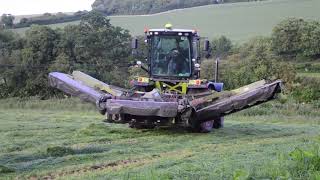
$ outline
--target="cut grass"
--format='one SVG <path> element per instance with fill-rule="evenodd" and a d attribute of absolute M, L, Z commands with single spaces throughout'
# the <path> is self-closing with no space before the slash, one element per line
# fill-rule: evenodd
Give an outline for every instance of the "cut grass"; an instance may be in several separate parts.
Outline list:
<path fill-rule="evenodd" d="M 160 28 L 169 22 L 173 24 L 175 28 L 189 28 L 199 30 L 202 36 L 212 38 L 220 35 L 224 35 L 238 42 L 242 42 L 247 40 L 252 37 L 261 35 L 265 36 L 270 34 L 274 26 L 282 20 L 291 17 L 304 18 L 308 20 L 320 20 L 320 15 L 319 10 L 320 4 L 320 0 L 266 0 L 268 1 L 263 1 L 216 5 L 212 5 L 172 11 L 154 15 L 142 16 L 112 16 L 110 17 L 112 24 L 130 30 L 132 35 L 142 35 L 144 27 L 155 28 Z M 55 24 L 51 27 L 62 27 L 68 24 L 78 24 L 79 21 L 69 23 Z M 16 29 L 17 32 L 24 33 L 27 28 L 23 28 L 21 29 Z"/>
<path fill-rule="evenodd" d="M 127 125 L 107 124 L 102 122 L 103 116 L 100 116 L 94 109 L 84 110 L 87 105 L 79 105 L 74 108 L 73 103 L 81 103 L 75 100 L 57 100 L 41 101 L 34 99 L 30 101 L 20 101 L 16 107 L 13 103 L 18 99 L 1 100 L 0 113 L 0 167 L 10 167 L 11 172 L 0 172 L 0 179 L 50 178 L 67 179 L 198 179 L 231 179 L 243 171 L 248 172 L 254 171 L 258 175 L 268 173 L 262 169 L 271 161 L 276 159 L 281 154 L 287 154 L 292 151 L 298 146 L 305 146 L 312 143 L 312 139 L 320 136 L 320 113 L 311 105 L 280 104 L 276 102 L 270 103 L 226 117 L 225 127 L 208 134 L 200 134 L 190 133 L 184 130 L 163 129 L 147 130 L 129 129 Z M 1 104 L 5 101 L 12 105 L 8 106 Z"/>

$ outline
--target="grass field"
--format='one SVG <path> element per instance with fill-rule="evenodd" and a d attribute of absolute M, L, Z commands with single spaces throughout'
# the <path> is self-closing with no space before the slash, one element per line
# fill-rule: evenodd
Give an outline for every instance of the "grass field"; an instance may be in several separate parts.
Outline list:
<path fill-rule="evenodd" d="M 272 178 L 281 175 L 279 166 L 285 166 L 278 158 L 283 157 L 297 147 L 305 148 L 313 145 L 320 136 L 320 113 L 315 105 L 280 104 L 279 102 L 273 102 L 226 117 L 225 127 L 208 134 L 201 134 L 189 133 L 184 130 L 175 131 L 170 129 L 140 130 L 130 129 L 125 125 L 106 124 L 102 122 L 103 117 L 96 112 L 93 107 L 74 100 L 58 100 L 40 101 L 35 99 L 26 101 L 0 100 L 0 179 L 123 179 L 235 179 L 242 177 Z"/>
<path fill-rule="evenodd" d="M 320 80 L 320 73 L 298 73 L 298 76 L 303 77 L 304 77 L 319 78 Z"/>
<path fill-rule="evenodd" d="M 199 30 L 202 36 L 206 36 L 211 38 L 220 35 L 224 35 L 236 41 L 241 42 L 246 40 L 251 37 L 261 35 L 267 35 L 271 33 L 273 27 L 282 20 L 289 17 L 295 17 L 304 18 L 310 20 L 320 20 L 320 15 L 319 10 L 320 4 L 320 0 L 267 0 L 267 1 L 216 5 L 212 5 L 187 9 L 171 11 L 159 14 L 147 16 L 118 16 L 110 17 L 113 24 L 129 30 L 134 35 L 142 35 L 144 27 L 155 28 L 163 27 L 166 23 L 170 22 L 177 28 L 194 28 Z M 56 24 L 51 27 L 61 27 L 67 24 L 76 24 L 79 22 L 72 22 L 70 23 Z M 15 31 L 23 33 L 27 28 L 23 28 L 22 29 L 18 29 Z"/>

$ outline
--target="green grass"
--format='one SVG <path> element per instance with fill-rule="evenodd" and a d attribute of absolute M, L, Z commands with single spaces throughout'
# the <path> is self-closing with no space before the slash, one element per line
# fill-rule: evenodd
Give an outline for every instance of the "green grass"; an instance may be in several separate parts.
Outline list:
<path fill-rule="evenodd" d="M 295 17 L 304 18 L 310 20 L 320 20 L 320 15 L 319 10 L 320 4 L 320 0 L 266 0 L 268 1 L 256 2 L 236 3 L 232 4 L 212 5 L 187 9 L 181 10 L 171 11 L 155 15 L 147 16 L 116 16 L 110 17 L 113 24 L 129 30 L 134 35 L 142 35 L 144 27 L 155 28 L 163 27 L 166 23 L 170 22 L 177 28 L 191 28 L 198 29 L 202 36 L 206 36 L 211 38 L 220 35 L 225 35 L 235 41 L 242 42 L 252 37 L 260 35 L 269 35 L 276 24 L 288 17 Z M 54 27 L 62 27 L 69 23 L 51 25 Z M 27 28 L 17 29 L 18 32 L 23 33 Z M 73 22 L 70 24 L 75 24 L 79 22 Z"/>
<path fill-rule="evenodd" d="M 320 73 L 298 73 L 298 76 L 303 77 L 318 78 L 320 78 Z"/>
<path fill-rule="evenodd" d="M 65 179 L 215 179 L 231 179 L 247 173 L 256 177 L 275 172 L 269 172 L 270 164 L 278 159 L 279 155 L 291 153 L 296 147 L 305 147 L 313 144 L 313 140 L 320 136 L 320 113 L 316 105 L 282 104 L 275 102 L 269 103 L 226 117 L 225 127 L 208 134 L 189 133 L 184 130 L 161 129 L 149 130 L 137 130 L 128 128 L 127 125 L 107 124 L 102 122 L 103 117 L 98 114 L 91 105 L 84 104 L 76 100 L 55 100 L 41 101 L 34 99 L 26 101 L 17 99 L 0 100 L 0 170 L 0 179 L 50 178 Z"/>

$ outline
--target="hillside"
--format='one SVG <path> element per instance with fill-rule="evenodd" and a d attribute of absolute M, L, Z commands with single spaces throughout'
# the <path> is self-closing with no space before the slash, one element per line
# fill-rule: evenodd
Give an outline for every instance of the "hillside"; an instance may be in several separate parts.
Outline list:
<path fill-rule="evenodd" d="M 271 32 L 273 27 L 282 20 L 288 17 L 299 17 L 307 19 L 320 19 L 320 14 L 318 11 L 318 7 L 320 7 L 320 1 L 316 0 L 309 0 L 305 1 L 295 0 L 271 0 L 269 1 L 241 3 L 214 5 L 178 10 L 152 15 L 122 16 L 109 16 L 113 24 L 124 28 L 130 30 L 131 34 L 136 35 L 142 35 L 144 27 L 154 28 L 163 26 L 165 23 L 170 22 L 176 27 L 187 28 L 195 28 L 199 30 L 202 36 L 206 36 L 211 38 L 223 34 L 235 41 L 242 42 L 253 36 L 262 35 L 269 35 Z M 79 21 L 73 21 L 75 22 L 57 24 L 51 25 L 54 27 L 62 27 L 71 24 L 75 24 Z M 17 32 L 23 33 L 28 28 L 22 28 L 20 29 L 16 29 Z"/>
<path fill-rule="evenodd" d="M 253 0 L 199 0 L 195 1 L 191 0 L 165 0 L 167 1 L 159 0 L 152 0 L 154 1 L 146 0 L 124 0 L 120 1 L 114 0 L 95 0 L 92 6 L 93 9 L 100 11 L 109 15 L 129 15 L 146 14 L 150 14 L 162 12 L 175 9 L 179 9 L 200 6 L 214 4 L 227 3 L 240 2 L 255 1 Z"/>

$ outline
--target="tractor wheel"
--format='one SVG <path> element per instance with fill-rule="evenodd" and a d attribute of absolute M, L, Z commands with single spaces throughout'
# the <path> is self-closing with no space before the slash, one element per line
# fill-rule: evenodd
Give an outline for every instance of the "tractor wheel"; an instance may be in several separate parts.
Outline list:
<path fill-rule="evenodd" d="M 219 129 L 224 127 L 224 117 L 220 117 L 213 120 L 213 128 L 218 129 Z"/>
<path fill-rule="evenodd" d="M 213 123 L 215 122 L 211 121 L 205 121 L 207 122 L 199 123 L 195 124 L 191 126 L 191 131 L 197 133 L 210 133 L 213 129 Z"/>
<path fill-rule="evenodd" d="M 210 133 L 212 130 L 213 129 L 214 121 L 208 121 L 204 122 L 200 124 L 200 128 L 199 129 L 201 133 Z"/>
<path fill-rule="evenodd" d="M 213 127 L 214 121 L 212 121 L 212 120 L 200 123 L 197 118 L 194 112 L 192 112 L 192 114 L 190 118 L 190 125 L 191 131 L 198 133 L 208 133 L 212 131 Z"/>
<path fill-rule="evenodd" d="M 101 115 L 105 115 L 106 113 L 106 109 L 101 109 L 103 110 L 99 110 L 99 112 Z"/>

